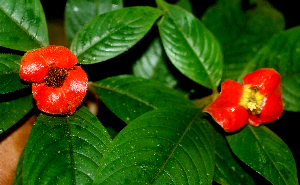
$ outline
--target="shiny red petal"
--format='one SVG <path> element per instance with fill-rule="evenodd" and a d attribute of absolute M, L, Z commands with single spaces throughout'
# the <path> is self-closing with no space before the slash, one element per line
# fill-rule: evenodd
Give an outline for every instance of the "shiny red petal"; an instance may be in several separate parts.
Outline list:
<path fill-rule="evenodd" d="M 45 76 L 47 75 L 48 71 L 48 67 L 47 63 L 43 60 L 42 56 L 39 53 L 41 52 L 38 50 L 33 50 L 26 52 L 21 61 L 20 70 L 20 75 L 21 79 L 28 81 L 37 82 L 42 82 Z"/>
<path fill-rule="evenodd" d="M 48 47 L 41 48 L 40 51 L 41 54 L 49 66 L 51 65 L 53 67 L 59 67 L 63 68 L 68 69 L 72 67 L 76 64 L 78 63 L 78 61 L 75 55 L 68 49 L 62 46 L 46 46 Z"/>
<path fill-rule="evenodd" d="M 225 131 L 230 132 L 235 131 L 243 127 L 247 122 L 248 117 L 249 115 L 247 111 L 242 107 L 238 105 L 242 94 L 243 89 L 242 85 L 234 81 L 230 80 L 227 80 L 222 83 L 221 88 L 221 93 L 213 103 L 205 108 L 204 111 L 209 113 L 215 120 Z"/>
<path fill-rule="evenodd" d="M 37 106 L 41 111 L 52 114 L 67 114 L 68 112 L 68 106 L 67 99 L 62 89 L 60 88 L 47 87 L 47 86 L 43 84 L 33 83 L 32 86 L 32 91 L 34 99 L 36 100 Z"/>
<path fill-rule="evenodd" d="M 276 90 L 272 93 L 271 93 L 266 97 L 264 98 L 264 102 L 260 109 L 262 109 L 261 114 L 257 115 L 251 115 L 249 118 L 249 123 L 255 126 L 257 126 L 263 123 L 268 123 L 274 121 L 280 117 L 283 111 L 283 102 L 281 94 L 281 85 L 279 85 Z"/>
<path fill-rule="evenodd" d="M 238 106 L 243 90 L 243 89 L 242 85 L 234 81 L 230 80 L 227 80 L 223 82 L 221 86 L 221 92 L 220 94 L 214 102 L 209 106 L 205 109 L 210 108 L 216 109 L 221 108 L 221 109 L 235 106 Z"/>
<path fill-rule="evenodd" d="M 283 111 L 282 91 L 280 74 L 273 69 L 269 68 L 263 68 L 265 69 L 260 69 L 248 74 L 244 76 L 243 81 L 244 81 L 244 85 L 248 85 L 249 84 L 253 86 L 258 86 L 259 88 L 259 92 L 265 96 L 264 100 L 263 98 L 263 103 L 261 107 L 261 113 L 256 115 L 252 115 L 250 114 L 248 122 L 253 125 L 257 126 L 263 123 L 266 123 L 274 121 L 280 117 Z"/>
<path fill-rule="evenodd" d="M 62 88 L 65 94 L 67 99 L 69 112 L 70 114 L 74 113 L 77 107 L 79 106 L 86 94 L 88 83 L 88 79 L 86 74 L 84 70 L 79 66 L 75 66 L 75 70 L 71 70 L 70 69 L 69 74 L 66 80 L 61 88 Z"/>
<path fill-rule="evenodd" d="M 268 94 L 274 92 L 280 84 L 281 80 L 281 78 L 278 72 L 277 73 L 274 69 L 268 68 L 262 68 L 264 69 L 259 69 L 255 71 L 244 76 L 243 80 L 243 84 L 246 85 L 258 86 L 259 88 L 259 92 L 262 94 Z"/>
<path fill-rule="evenodd" d="M 48 87 L 44 84 L 33 83 L 32 90 L 33 96 L 37 103 L 38 108 L 44 112 L 52 114 L 73 114 L 82 101 L 86 93 L 88 83 L 88 79 L 86 74 L 83 69 L 79 66 L 74 66 L 75 70 L 70 70 L 65 82 L 64 82 L 63 86 L 55 88 L 52 87 Z"/>
<path fill-rule="evenodd" d="M 78 61 L 75 55 L 68 49 L 64 47 L 60 46 L 48 46 L 43 48 L 31 50 L 26 53 L 23 57 L 21 61 L 20 72 L 20 76 L 23 80 L 35 82 L 39 83 L 43 82 L 44 77 L 47 75 L 49 66 L 55 67 L 59 67 L 67 69 L 72 68 Z"/>

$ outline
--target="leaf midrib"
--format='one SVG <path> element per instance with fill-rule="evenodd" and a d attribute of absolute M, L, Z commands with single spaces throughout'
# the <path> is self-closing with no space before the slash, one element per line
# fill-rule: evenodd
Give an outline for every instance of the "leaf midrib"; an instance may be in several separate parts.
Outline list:
<path fill-rule="evenodd" d="M 272 161 L 273 166 L 277 169 L 278 175 L 279 173 L 285 183 L 285 184 L 289 184 L 286 181 L 285 177 L 284 177 L 276 164 L 272 158 L 269 154 L 265 149 L 264 144 L 263 144 L 261 139 L 259 137 L 255 132 L 253 128 L 253 126 L 249 126 L 249 127 L 251 131 L 251 132 L 257 140 L 257 141 L 260 146 L 262 150 L 269 159 L 271 161 Z M 264 177 L 268 180 L 273 183 L 275 181 L 271 181 L 271 179 L 267 179 L 266 177 Z"/>
<path fill-rule="evenodd" d="M 134 22 L 139 20 L 142 19 L 150 14 L 151 14 L 153 13 L 148 13 L 146 14 L 145 15 L 128 22 L 126 23 L 128 24 L 123 24 L 123 26 L 122 26 L 117 29 L 113 30 L 113 31 L 106 34 L 107 35 L 102 35 L 101 39 L 100 39 L 97 41 L 93 43 L 89 46 L 87 47 L 75 56 L 79 58 L 81 54 L 82 55 L 83 54 L 92 48 L 100 42 L 107 38 L 111 35 L 112 35 L 120 30 Z M 123 15 L 123 18 L 122 21 L 124 18 L 129 12 L 125 12 L 127 13 Z M 118 11 L 120 10 L 116 10 L 114 11 Z M 107 17 L 104 18 L 107 19 Z M 99 14 L 102 15 L 104 14 Z"/>
<path fill-rule="evenodd" d="M 120 91 L 117 89 L 110 88 L 106 86 L 100 85 L 102 84 L 95 83 L 91 83 L 92 86 L 94 86 L 104 89 L 108 90 L 121 94 L 130 98 L 132 98 L 132 99 L 144 104 L 149 107 L 154 108 L 152 109 L 156 109 L 159 108 L 143 100 L 136 97 L 125 92 Z"/>
<path fill-rule="evenodd" d="M 182 135 L 179 139 L 177 143 L 175 145 L 170 153 L 170 154 L 161 167 L 157 173 L 153 178 L 152 182 L 149 184 L 154 184 L 155 181 L 166 165 L 171 157 L 172 157 L 182 140 L 186 135 L 186 134 L 191 127 L 192 125 L 199 116 L 199 115 L 202 111 L 199 109 L 193 118 L 188 125 L 184 131 Z"/>
<path fill-rule="evenodd" d="M 194 49 L 186 36 L 181 28 L 177 23 L 175 19 L 173 18 L 168 10 L 164 10 L 172 20 L 174 24 L 175 24 L 178 29 L 179 32 L 181 33 L 189 47 L 192 49 L 193 53 L 200 62 L 207 75 L 208 76 L 210 81 L 210 85 L 212 85 L 212 88 L 215 88 L 215 86 L 212 80 L 212 78 L 209 74 L 205 66 L 204 65 L 203 61 L 201 60 L 200 59 L 197 55 Z M 171 4 L 170 6 L 172 6 Z M 197 19 L 196 20 L 197 22 Z"/>
<path fill-rule="evenodd" d="M 23 30 L 29 37 L 30 38 L 41 47 L 43 47 L 43 45 L 32 35 L 31 34 L 28 30 L 24 29 L 20 23 L 10 15 L 0 6 L 0 10 L 6 15 L 8 15 L 6 16 L 10 18 L 8 19 L 12 21 L 20 28 L 22 29 L 20 30 Z"/>

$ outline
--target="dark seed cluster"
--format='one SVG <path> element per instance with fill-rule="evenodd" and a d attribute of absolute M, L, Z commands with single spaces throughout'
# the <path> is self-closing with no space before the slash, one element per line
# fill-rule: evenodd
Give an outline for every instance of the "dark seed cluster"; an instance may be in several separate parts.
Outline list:
<path fill-rule="evenodd" d="M 55 88 L 60 87 L 62 86 L 68 74 L 68 70 L 64 69 L 65 68 L 55 67 L 49 67 L 49 70 L 47 75 L 45 76 L 44 81 L 46 86 L 50 86 Z"/>

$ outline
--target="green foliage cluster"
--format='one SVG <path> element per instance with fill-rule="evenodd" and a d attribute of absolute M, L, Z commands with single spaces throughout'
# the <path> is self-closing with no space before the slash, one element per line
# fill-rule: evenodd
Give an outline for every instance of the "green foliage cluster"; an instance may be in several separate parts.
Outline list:
<path fill-rule="evenodd" d="M 121 74 L 90 82 L 90 86 L 113 114 L 127 125 L 115 137 L 111 137 L 101 122 L 83 105 L 71 116 L 56 116 L 40 113 L 32 129 L 26 146 L 20 158 L 13 184 L 177 184 L 210 184 L 214 181 L 221 184 L 256 184 L 241 162 L 254 170 L 273 184 L 298 185 L 297 169 L 293 155 L 285 142 L 266 126 L 248 126 L 237 132 L 229 134 L 219 130 L 207 114 L 202 112 L 204 106 L 199 106 L 199 102 L 206 104 L 204 100 L 192 101 L 185 90 L 179 87 L 182 82 L 174 72 L 175 68 L 184 76 L 183 80 L 188 81 L 217 93 L 220 83 L 226 79 L 241 81 L 242 76 L 259 68 L 273 68 L 279 72 L 282 78 L 284 111 L 300 112 L 300 26 L 285 30 L 285 21 L 282 14 L 265 1 L 257 0 L 253 2 L 255 6 L 247 10 L 242 9 L 241 0 L 218 0 L 213 6 L 209 7 L 200 19 L 193 15 L 189 0 L 180 0 L 175 6 L 162 0 L 156 0 L 157 7 L 142 6 L 123 7 L 123 0 L 67 0 L 65 12 L 65 28 L 71 51 L 78 57 L 79 63 L 83 66 L 93 66 L 101 68 L 102 64 L 110 62 L 116 57 L 122 59 L 123 54 L 142 41 L 150 30 L 158 30 L 144 53 L 136 53 L 138 59 L 132 63 L 132 74 Z M 0 2 L 0 46 L 21 51 L 25 51 L 49 45 L 47 25 L 42 6 L 39 0 L 13 0 Z M 27 91 L 30 85 L 20 81 L 19 68 L 22 56 L 14 54 L 0 54 L 0 135 L 6 131 L 36 107 L 31 94 Z M 287 128 L 290 124 L 284 120 L 279 119 Z M 118 66 L 104 70 L 113 72 Z M 98 74 L 95 68 L 93 76 Z"/>

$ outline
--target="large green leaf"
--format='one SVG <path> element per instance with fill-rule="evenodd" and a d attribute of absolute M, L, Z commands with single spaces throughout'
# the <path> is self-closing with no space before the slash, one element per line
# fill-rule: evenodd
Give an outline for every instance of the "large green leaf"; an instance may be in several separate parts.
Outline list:
<path fill-rule="evenodd" d="M 120 75 L 122 76 L 111 77 L 91 84 L 100 98 L 111 111 L 115 114 L 121 119 L 127 123 L 131 122 L 132 120 L 149 111 L 155 109 L 165 107 L 169 107 L 186 106 L 195 107 L 195 105 L 184 96 L 180 93 L 172 89 L 167 87 L 160 83 L 138 77 L 126 75 Z"/>
<path fill-rule="evenodd" d="M 107 60 L 116 56 L 126 51 L 138 42 L 150 29 L 153 25 L 156 20 L 161 14 L 160 10 L 150 7 L 131 7 L 108 12 L 100 15 L 94 18 L 85 25 L 78 33 L 75 37 L 71 45 L 71 51 L 78 57 L 79 63 L 86 64 L 96 63 Z"/>
<path fill-rule="evenodd" d="M 17 98 L 7 97 L 7 95 L 1 95 L 0 104 L 0 134 L 1 134 L 5 131 L 11 127 L 24 117 L 34 106 L 32 95 L 29 95 Z"/>
<path fill-rule="evenodd" d="M 191 3 L 190 0 L 177 0 L 176 5 L 177 5 L 186 10 L 192 13 L 193 12 L 193 8 Z"/>
<path fill-rule="evenodd" d="M 211 127 L 210 123 L 203 119 L 200 110 L 191 108 L 181 108 L 163 108 L 148 112 L 140 117 L 133 121 L 118 134 L 109 147 L 104 155 L 99 168 L 96 174 L 94 184 L 103 184 L 107 185 L 112 184 L 176 184 L 180 185 L 187 184 L 211 184 L 213 179 L 214 167 L 214 154 Z"/>
<path fill-rule="evenodd" d="M 244 171 L 242 167 L 238 164 L 236 160 L 233 156 L 225 139 L 221 134 L 214 130 L 213 135 L 214 144 L 215 148 L 215 162 L 216 160 L 215 172 L 214 181 L 218 182 L 219 184 L 226 185 L 254 185 L 255 183 L 250 175 Z"/>
<path fill-rule="evenodd" d="M 68 0 L 66 4 L 65 15 L 65 28 L 69 43 L 70 42 L 71 43 L 76 33 L 80 30 L 82 26 L 93 18 L 103 13 L 118 9 L 123 8 L 123 1 L 121 0 Z"/>
<path fill-rule="evenodd" d="M 13 183 L 13 185 L 23 185 L 23 164 L 25 152 L 25 148 L 24 148 L 19 158 L 19 159 L 16 169 L 14 178 Z"/>
<path fill-rule="evenodd" d="M 64 117 L 62 116 L 50 116 L 42 113 L 37 119 L 31 131 L 26 147 L 23 166 L 23 184 L 46 184 L 51 182 L 51 184 L 92 184 L 97 169 L 104 153 L 111 140 L 103 125 L 93 115 L 87 108 L 83 107 L 76 111 L 74 115 Z"/>
<path fill-rule="evenodd" d="M 282 31 L 285 27 L 285 21 L 283 15 L 266 1 L 254 0 L 250 2 L 256 5 L 245 11 L 242 7 L 242 0 L 219 0 L 216 4 L 207 10 L 201 19 L 205 25 L 216 37 L 222 45 L 222 49 L 224 56 L 224 66 L 223 79 L 231 79 L 235 80 L 239 77 L 250 61 L 264 44 L 268 42 L 273 35 Z"/>
<path fill-rule="evenodd" d="M 169 58 L 178 70 L 194 81 L 208 88 L 214 89 L 220 84 L 222 73 L 222 55 L 221 48 L 218 42 L 210 32 L 194 15 L 183 9 L 177 6 L 167 4 L 161 0 L 157 0 L 159 8 L 163 9 L 165 14 L 158 24 L 161 38 L 164 48 Z"/>
<path fill-rule="evenodd" d="M 1 0 L 0 3 L 0 46 L 6 47 L 12 49 L 25 51 L 49 45 L 48 37 L 48 33 L 46 21 L 42 6 L 39 0 Z"/>
<path fill-rule="evenodd" d="M 240 159 L 263 176 L 273 184 L 276 185 L 282 184 L 289 185 L 297 185 L 298 183 L 297 170 L 296 166 L 295 161 L 291 152 L 287 145 L 274 133 L 265 126 L 254 127 L 249 125 L 237 133 L 230 135 L 226 137 L 229 144 L 232 150 L 236 155 Z"/>
<path fill-rule="evenodd" d="M 23 83 L 22 82 L 20 78 L 19 72 L 20 70 L 20 62 L 22 57 L 18 55 L 4 54 L 0 54 L 0 94 L 2 94 L 15 91 L 23 88 L 28 87 L 28 85 Z"/>
<path fill-rule="evenodd" d="M 173 87 L 177 85 L 177 81 L 171 72 L 167 65 L 167 59 L 165 56 L 161 42 L 159 38 L 155 38 L 144 53 L 143 54 L 136 62 L 133 67 L 133 74 L 137 76 L 158 81 L 170 87 Z"/>
<path fill-rule="evenodd" d="M 300 56 L 300 26 L 298 26 L 293 28 L 286 31 L 270 40 L 257 54 L 253 60 L 249 63 L 247 67 L 244 71 L 244 74 L 248 73 L 260 68 L 273 68 L 279 72 L 281 76 L 282 82 L 282 95 L 284 103 L 284 109 L 290 111 L 300 111 L 300 62 L 299 64 Z"/>

